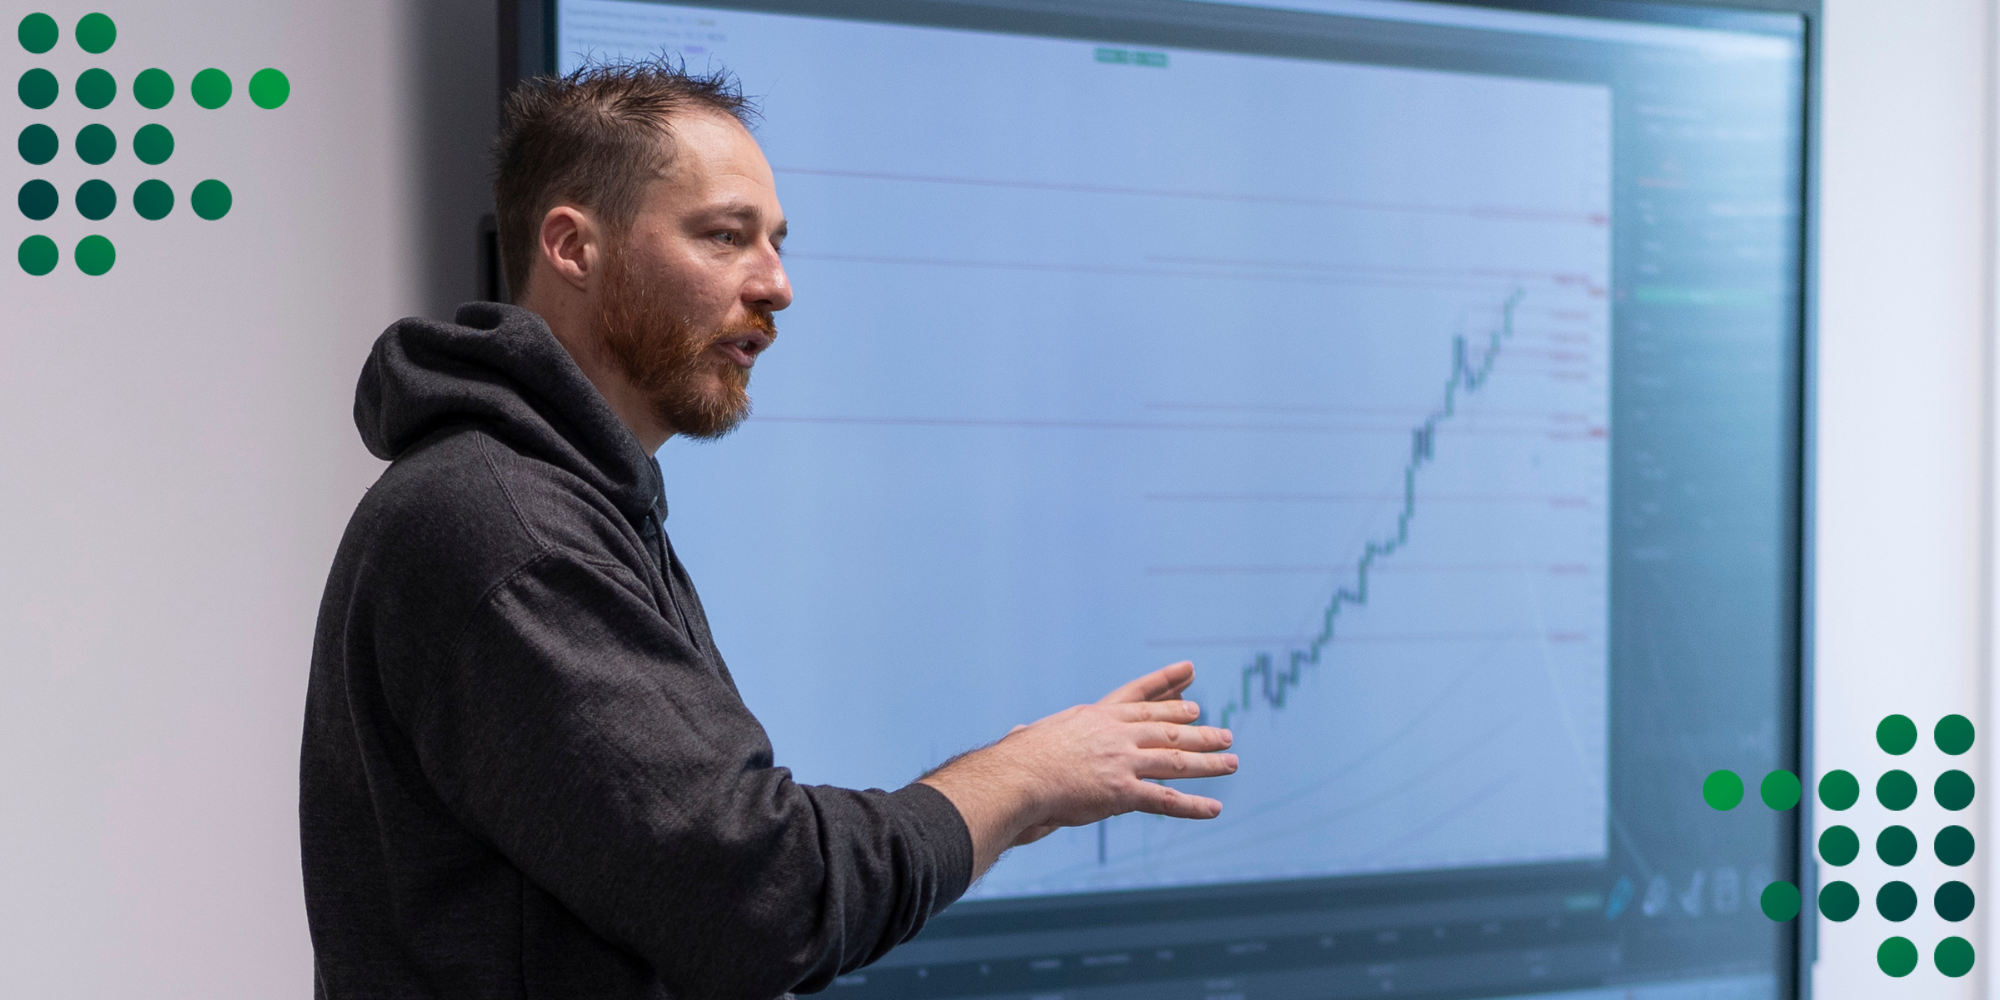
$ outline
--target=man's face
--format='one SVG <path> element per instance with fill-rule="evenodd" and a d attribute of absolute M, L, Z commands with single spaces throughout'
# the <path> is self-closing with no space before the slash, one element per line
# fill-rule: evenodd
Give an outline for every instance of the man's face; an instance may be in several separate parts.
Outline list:
<path fill-rule="evenodd" d="M 601 281 L 596 289 L 600 330 L 606 350 L 647 400 L 655 417 L 674 433 L 710 439 L 728 433 L 749 414 L 748 379 L 753 362 L 777 335 L 771 314 L 789 306 L 792 296 L 778 253 L 786 232 L 771 170 L 750 133 L 728 116 L 700 112 L 673 124 L 674 157 L 664 176 L 648 184 L 633 224 L 607 247 Z"/>

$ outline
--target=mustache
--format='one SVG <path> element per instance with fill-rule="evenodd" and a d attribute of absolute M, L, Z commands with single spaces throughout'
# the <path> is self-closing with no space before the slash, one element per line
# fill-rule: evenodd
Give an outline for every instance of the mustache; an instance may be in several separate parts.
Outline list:
<path fill-rule="evenodd" d="M 740 339 L 743 335 L 753 333 L 761 334 L 768 340 L 776 340 L 777 331 L 773 315 L 767 311 L 753 312 L 743 319 L 727 325 L 715 333 L 710 339 L 711 344 Z"/>

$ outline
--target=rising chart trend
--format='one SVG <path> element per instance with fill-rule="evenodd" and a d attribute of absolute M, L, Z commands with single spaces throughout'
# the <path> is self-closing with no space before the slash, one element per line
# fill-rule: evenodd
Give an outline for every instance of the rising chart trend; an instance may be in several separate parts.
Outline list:
<path fill-rule="evenodd" d="M 1438 425 L 1456 414 L 1461 392 L 1476 392 L 1486 381 L 1504 343 L 1513 336 L 1514 312 L 1525 291 L 1515 290 L 1502 305 L 1500 325 L 1492 332 L 1477 362 L 1471 360 L 1464 335 L 1453 338 L 1453 370 L 1446 383 L 1443 404 L 1412 431 L 1411 453 L 1403 471 L 1403 497 L 1394 535 L 1384 540 L 1370 540 L 1356 565 L 1354 585 L 1338 587 L 1322 614 L 1319 632 L 1303 647 L 1288 650 L 1284 668 L 1276 668 L 1273 653 L 1259 652 L 1250 663 L 1241 668 L 1240 688 L 1220 712 L 1219 726 L 1228 727 L 1233 717 L 1251 707 L 1253 693 L 1274 710 L 1284 708 L 1291 690 L 1300 685 L 1305 667 L 1319 665 L 1327 646 L 1332 642 L 1343 608 L 1367 605 L 1371 570 L 1377 561 L 1400 550 L 1408 543 L 1410 525 L 1416 510 L 1416 478 L 1419 470 L 1434 458 L 1434 437 Z"/>

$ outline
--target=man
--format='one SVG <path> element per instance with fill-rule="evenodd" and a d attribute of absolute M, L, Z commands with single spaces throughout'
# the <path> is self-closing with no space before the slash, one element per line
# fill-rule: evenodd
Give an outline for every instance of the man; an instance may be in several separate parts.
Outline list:
<path fill-rule="evenodd" d="M 1011 846 L 1130 810 L 1212 818 L 1221 805 L 1148 780 L 1233 773 L 1228 732 L 1196 725 L 1185 662 L 1136 680 L 1108 696 L 1020 728 L 893 793 L 800 785 L 774 763 L 766 735 L 738 697 L 690 581 L 662 530 L 667 510 L 654 453 L 671 435 L 722 436 L 748 414 L 747 378 L 792 296 L 778 253 L 786 231 L 770 168 L 744 124 L 744 103 L 727 84 L 657 66 L 603 68 L 526 85 L 511 99 L 497 151 L 496 188 L 505 271 L 518 305 L 469 304 L 452 324 L 406 319 L 380 337 L 359 381 L 355 419 L 371 452 L 393 462 L 356 510 L 331 572 L 316 638 L 302 758 L 301 834 L 318 995 L 329 997 L 767 998 L 819 988 L 911 937 Z"/>

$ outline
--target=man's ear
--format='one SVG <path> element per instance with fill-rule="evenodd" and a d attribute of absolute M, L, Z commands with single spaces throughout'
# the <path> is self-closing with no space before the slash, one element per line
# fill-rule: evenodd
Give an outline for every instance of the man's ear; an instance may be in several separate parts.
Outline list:
<path fill-rule="evenodd" d="M 538 250 L 544 261 L 557 278 L 579 290 L 584 290 L 602 260 L 601 229 L 588 213 L 567 205 L 560 205 L 550 209 L 544 217 L 539 231 Z"/>

